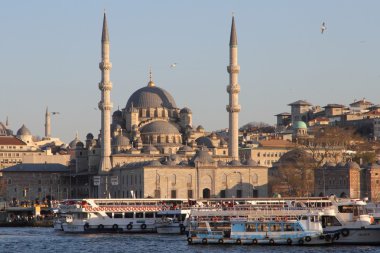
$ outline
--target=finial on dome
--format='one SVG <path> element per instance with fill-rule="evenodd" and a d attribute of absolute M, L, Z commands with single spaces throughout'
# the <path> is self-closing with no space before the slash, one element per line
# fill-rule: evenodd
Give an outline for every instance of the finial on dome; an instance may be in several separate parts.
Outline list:
<path fill-rule="evenodd" d="M 155 85 L 155 84 L 152 79 L 152 69 L 150 66 L 149 74 L 149 78 L 148 87 L 154 87 Z"/>

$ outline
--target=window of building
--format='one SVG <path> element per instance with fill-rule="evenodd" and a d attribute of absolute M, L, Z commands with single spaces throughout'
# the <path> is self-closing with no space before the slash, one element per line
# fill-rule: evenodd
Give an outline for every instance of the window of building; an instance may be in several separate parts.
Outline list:
<path fill-rule="evenodd" d="M 242 196 L 242 190 L 237 190 L 236 192 L 236 196 L 237 198 L 241 198 Z"/>
<path fill-rule="evenodd" d="M 154 195 L 155 198 L 160 198 L 161 197 L 160 190 L 155 190 L 154 193 L 155 197 Z"/>
<path fill-rule="evenodd" d="M 220 193 L 220 197 L 222 198 L 226 198 L 226 190 L 221 190 Z"/>
<path fill-rule="evenodd" d="M 188 197 L 189 198 L 193 198 L 193 190 L 188 190 L 188 195 L 187 193 Z"/>
<path fill-rule="evenodd" d="M 12 184 L 12 179 L 9 178 L 7 184 L 10 185 Z"/>
<path fill-rule="evenodd" d="M 171 198 L 175 198 L 174 199 L 177 197 L 176 192 L 178 191 L 174 190 L 171 190 Z"/>

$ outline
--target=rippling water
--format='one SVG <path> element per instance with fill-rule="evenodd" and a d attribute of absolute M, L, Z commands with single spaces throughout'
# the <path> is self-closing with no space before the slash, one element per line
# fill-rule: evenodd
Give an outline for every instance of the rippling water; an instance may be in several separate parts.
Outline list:
<path fill-rule="evenodd" d="M 308 253 L 316 252 L 332 253 L 343 252 L 380 252 L 380 246 L 337 246 L 311 247 L 285 246 L 260 246 L 238 245 L 187 245 L 186 236 L 149 234 L 67 234 L 56 232 L 51 228 L 0 228 L 0 252 L 8 253 L 25 252 L 32 253 L 37 252 L 41 253 L 48 252 L 67 252 L 72 253 L 99 252 L 103 253 L 108 252 L 207 252 L 227 252 L 231 253 L 240 252 L 277 252 L 310 252 Z"/>

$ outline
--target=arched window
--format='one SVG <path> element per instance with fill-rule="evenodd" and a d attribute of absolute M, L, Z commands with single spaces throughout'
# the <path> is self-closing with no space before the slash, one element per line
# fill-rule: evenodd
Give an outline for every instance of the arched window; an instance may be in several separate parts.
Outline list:
<path fill-rule="evenodd" d="M 257 184 L 258 182 L 258 175 L 255 173 L 254 173 L 251 178 L 252 184 Z"/>
<path fill-rule="evenodd" d="M 172 174 L 170 178 L 170 179 L 172 186 L 176 185 L 176 175 L 174 174 Z"/>

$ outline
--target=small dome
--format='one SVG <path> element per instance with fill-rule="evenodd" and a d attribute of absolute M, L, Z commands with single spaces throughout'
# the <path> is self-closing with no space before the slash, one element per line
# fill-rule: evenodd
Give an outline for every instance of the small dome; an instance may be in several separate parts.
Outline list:
<path fill-rule="evenodd" d="M 208 148 L 214 148 L 214 146 L 210 138 L 208 137 L 200 137 L 195 140 L 195 142 L 196 142 L 198 146 L 204 146 Z"/>
<path fill-rule="evenodd" d="M 86 136 L 86 139 L 89 140 L 93 140 L 94 138 L 93 134 L 92 133 L 88 133 Z"/>
<path fill-rule="evenodd" d="M 200 125 L 195 129 L 198 131 L 204 131 L 204 127 L 201 125 Z"/>
<path fill-rule="evenodd" d="M 258 166 L 258 163 L 251 158 L 249 158 L 249 159 L 245 161 L 245 165 L 250 166 Z"/>
<path fill-rule="evenodd" d="M 79 140 L 76 144 L 76 148 L 84 148 L 84 144 L 80 141 Z"/>
<path fill-rule="evenodd" d="M 155 121 L 146 125 L 141 128 L 141 133 L 144 134 L 180 134 L 177 128 L 172 124 L 166 121 Z"/>
<path fill-rule="evenodd" d="M 199 162 L 200 163 L 207 164 L 214 163 L 214 161 L 211 155 L 209 154 L 207 150 L 203 149 L 202 150 L 198 150 L 194 157 L 192 158 L 190 162 L 194 165 Z"/>
<path fill-rule="evenodd" d="M 240 161 L 236 160 L 232 160 L 229 164 L 229 165 L 234 166 L 241 166 L 242 165 Z"/>
<path fill-rule="evenodd" d="M 153 160 L 149 162 L 148 165 L 149 166 L 162 166 L 162 164 L 157 160 Z"/>
<path fill-rule="evenodd" d="M 182 108 L 180 111 L 180 113 L 184 113 L 191 114 L 192 113 L 190 109 L 186 107 Z"/>
<path fill-rule="evenodd" d="M 177 161 L 180 160 L 179 156 L 175 154 L 173 154 L 168 157 L 169 159 L 169 160 L 173 161 Z"/>
<path fill-rule="evenodd" d="M 17 131 L 17 135 L 20 136 L 27 135 L 31 135 L 31 133 L 29 129 L 23 124 L 21 128 Z"/>
<path fill-rule="evenodd" d="M 360 169 L 360 167 L 358 163 L 354 162 L 350 161 L 352 162 L 348 162 L 346 165 L 347 168 L 350 169 Z"/>
<path fill-rule="evenodd" d="M 307 126 L 305 122 L 301 121 L 296 121 L 293 126 L 294 129 L 307 129 Z"/>
<path fill-rule="evenodd" d="M 147 146 L 143 147 L 143 150 L 141 150 L 145 153 L 154 152 L 158 151 L 158 149 L 152 145 Z"/>
<path fill-rule="evenodd" d="M 184 166 L 185 166 L 189 165 L 187 161 L 182 160 L 179 164 L 179 165 Z"/>
<path fill-rule="evenodd" d="M 119 110 L 117 110 L 113 113 L 112 117 L 117 117 L 122 118 L 122 111 L 118 109 Z"/>
<path fill-rule="evenodd" d="M 121 135 L 119 135 L 115 137 L 112 140 L 112 146 L 128 146 L 130 145 L 130 141 L 128 137 Z"/>

